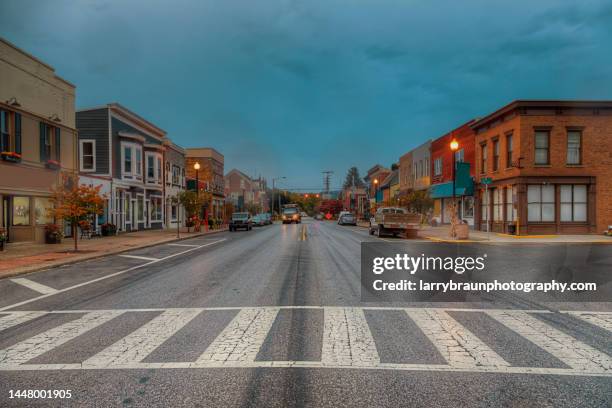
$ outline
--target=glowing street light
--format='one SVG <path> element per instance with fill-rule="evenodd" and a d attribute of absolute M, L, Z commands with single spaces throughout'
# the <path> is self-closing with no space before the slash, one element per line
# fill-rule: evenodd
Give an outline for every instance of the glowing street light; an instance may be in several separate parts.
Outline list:
<path fill-rule="evenodd" d="M 455 226 L 457 215 L 456 190 L 456 153 L 459 148 L 459 144 L 457 140 L 453 138 L 450 144 L 450 149 L 452 153 L 452 177 L 453 181 L 452 188 L 453 217 L 454 218 L 452 227 L 451 228 L 451 235 L 454 239 L 456 237 L 456 233 Z"/>

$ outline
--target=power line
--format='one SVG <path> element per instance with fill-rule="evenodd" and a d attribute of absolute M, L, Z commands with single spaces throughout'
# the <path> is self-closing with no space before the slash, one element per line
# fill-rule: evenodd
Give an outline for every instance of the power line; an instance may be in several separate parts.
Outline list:
<path fill-rule="evenodd" d="M 321 172 L 323 173 L 323 175 L 324 193 L 328 194 L 330 192 L 330 188 L 331 176 L 334 172 L 329 170 Z"/>

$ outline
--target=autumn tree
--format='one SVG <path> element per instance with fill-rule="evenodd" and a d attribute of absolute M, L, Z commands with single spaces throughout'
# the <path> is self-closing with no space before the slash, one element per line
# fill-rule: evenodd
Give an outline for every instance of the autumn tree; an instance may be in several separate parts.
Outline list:
<path fill-rule="evenodd" d="M 60 219 L 70 223 L 74 242 L 74 251 L 78 251 L 78 243 L 77 228 L 79 222 L 88 220 L 90 217 L 99 215 L 103 213 L 105 196 L 100 194 L 101 185 L 96 186 L 80 185 L 72 178 L 67 175 L 63 175 L 61 184 L 55 185 L 51 190 L 52 194 L 51 199 L 53 207 L 50 211 L 51 215 L 56 219 Z"/>

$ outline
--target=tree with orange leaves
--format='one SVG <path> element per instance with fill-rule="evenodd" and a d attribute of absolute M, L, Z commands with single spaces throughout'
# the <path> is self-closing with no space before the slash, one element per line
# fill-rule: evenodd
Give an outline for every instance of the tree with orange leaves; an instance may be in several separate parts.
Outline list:
<path fill-rule="evenodd" d="M 67 175 L 62 175 L 62 183 L 53 187 L 51 200 L 54 204 L 51 213 L 56 219 L 61 219 L 70 223 L 74 241 L 74 251 L 78 251 L 77 226 L 79 222 L 87 220 L 90 216 L 102 214 L 104 204 L 105 196 L 100 194 L 101 185 L 95 187 L 84 185 L 79 185 L 74 178 Z"/>

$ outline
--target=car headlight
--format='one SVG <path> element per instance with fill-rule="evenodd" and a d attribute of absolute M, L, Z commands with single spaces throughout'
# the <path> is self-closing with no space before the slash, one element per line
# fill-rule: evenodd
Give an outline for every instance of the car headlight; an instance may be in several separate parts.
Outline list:
<path fill-rule="evenodd" d="M 293 219 L 297 219 L 297 215 L 293 215 L 292 219 L 293 217 Z"/>
<path fill-rule="evenodd" d="M 286 218 L 285 214 L 284 216 L 283 214 L 282 219 L 285 220 Z"/>

